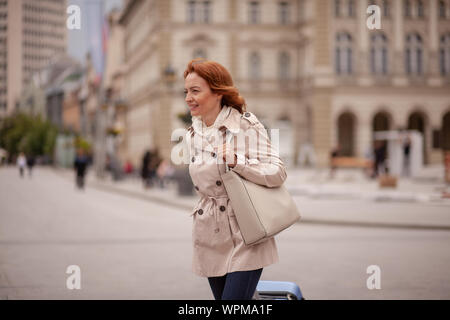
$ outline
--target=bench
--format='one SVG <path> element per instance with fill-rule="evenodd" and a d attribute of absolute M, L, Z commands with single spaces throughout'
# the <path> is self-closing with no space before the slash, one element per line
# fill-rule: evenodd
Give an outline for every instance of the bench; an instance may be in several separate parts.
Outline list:
<path fill-rule="evenodd" d="M 368 169 L 373 167 L 373 163 L 372 161 L 365 158 L 349 157 L 336 157 L 331 159 L 331 167 L 338 168 L 359 168 Z"/>

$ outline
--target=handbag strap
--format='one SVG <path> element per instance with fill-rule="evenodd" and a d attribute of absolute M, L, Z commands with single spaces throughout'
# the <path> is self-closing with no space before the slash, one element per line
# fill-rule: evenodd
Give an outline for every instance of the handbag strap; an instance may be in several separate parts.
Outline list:
<path fill-rule="evenodd" d="M 227 141 L 226 136 L 226 130 L 224 130 L 223 137 L 223 139 L 227 144 L 230 143 L 233 138 L 233 136 L 231 133 L 229 141 Z M 226 163 L 226 160 L 225 163 L 225 173 L 226 173 L 231 170 L 229 167 Z M 219 168 L 219 172 L 220 174 L 220 169 L 219 164 L 218 162 L 217 164 Z"/>

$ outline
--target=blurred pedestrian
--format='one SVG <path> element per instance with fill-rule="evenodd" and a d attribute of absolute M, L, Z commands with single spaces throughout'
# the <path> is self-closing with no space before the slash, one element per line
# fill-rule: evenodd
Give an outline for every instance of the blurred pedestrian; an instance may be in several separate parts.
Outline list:
<path fill-rule="evenodd" d="M 143 183 L 144 188 L 148 188 L 149 186 L 149 164 L 151 160 L 152 156 L 151 152 L 148 150 L 147 150 L 144 155 L 142 159 L 141 170 L 141 176 Z"/>
<path fill-rule="evenodd" d="M 27 160 L 27 164 L 29 176 L 31 179 L 32 175 L 32 170 L 35 164 L 35 158 L 33 154 L 29 154 L 31 155 L 28 155 Z"/>
<path fill-rule="evenodd" d="M 134 168 L 132 162 L 131 163 L 130 159 L 127 159 L 124 165 L 123 170 L 125 174 L 129 175 L 133 174 L 134 170 Z"/>
<path fill-rule="evenodd" d="M 403 144 L 403 150 L 404 162 L 403 173 L 405 176 L 409 176 L 410 174 L 410 155 L 411 143 L 411 139 L 408 133 L 407 133 L 404 139 Z"/>
<path fill-rule="evenodd" d="M 84 181 L 89 161 L 88 157 L 85 154 L 84 150 L 80 147 L 77 151 L 77 153 L 76 157 L 74 161 L 74 167 L 76 174 L 76 186 L 81 190 L 85 189 L 84 188 L 85 181 Z"/>
<path fill-rule="evenodd" d="M 27 161 L 24 153 L 22 152 L 21 152 L 18 157 L 17 160 L 17 165 L 19 169 L 20 177 L 23 178 L 24 172 L 26 165 Z"/>
<path fill-rule="evenodd" d="M 385 161 L 386 161 L 386 152 L 387 154 L 386 146 L 386 142 L 384 141 L 375 141 L 374 153 L 375 159 L 373 171 L 373 178 L 379 177 L 378 176 L 381 170 L 385 175 L 387 173 L 387 169 Z"/>

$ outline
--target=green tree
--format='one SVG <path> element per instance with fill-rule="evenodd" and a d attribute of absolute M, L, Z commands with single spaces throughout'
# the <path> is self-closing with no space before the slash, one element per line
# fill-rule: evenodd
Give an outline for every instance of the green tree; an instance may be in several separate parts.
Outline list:
<path fill-rule="evenodd" d="M 18 113 L 4 119 L 0 125 L 0 147 L 6 149 L 11 156 L 17 155 L 18 153 L 23 152 L 27 154 L 32 154 L 36 156 L 43 155 L 47 155 L 52 156 L 58 131 L 57 127 L 52 124 L 48 121 L 43 120 L 40 116 L 32 116 L 21 113 Z"/>

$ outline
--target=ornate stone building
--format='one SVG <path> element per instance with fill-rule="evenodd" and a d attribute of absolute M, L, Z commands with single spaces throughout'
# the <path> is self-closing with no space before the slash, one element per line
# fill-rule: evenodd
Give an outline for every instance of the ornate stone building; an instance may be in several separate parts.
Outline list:
<path fill-rule="evenodd" d="M 248 106 L 269 128 L 280 128 L 280 153 L 286 162 L 296 165 L 301 146 L 310 143 L 313 147 L 318 165 L 327 165 L 330 150 L 339 143 L 345 155 L 362 157 L 372 145 L 373 131 L 406 128 L 420 130 L 424 135 L 424 153 L 427 164 L 441 161 L 441 148 L 449 141 L 450 121 L 450 2 L 434 0 L 427 1 L 309 0 L 252 0 L 248 1 L 228 0 L 128 0 L 125 4 L 120 21 L 124 28 L 125 95 L 129 106 L 126 117 L 126 140 L 128 157 L 137 163 L 145 149 L 157 147 L 165 158 L 169 158 L 172 146 L 170 139 L 173 130 L 184 125 L 178 120 L 178 114 L 188 111 L 184 103 L 182 74 L 188 61 L 199 56 L 220 62 L 229 69 Z M 366 24 L 369 4 L 378 4 L 381 10 L 381 29 L 370 30 Z"/>

